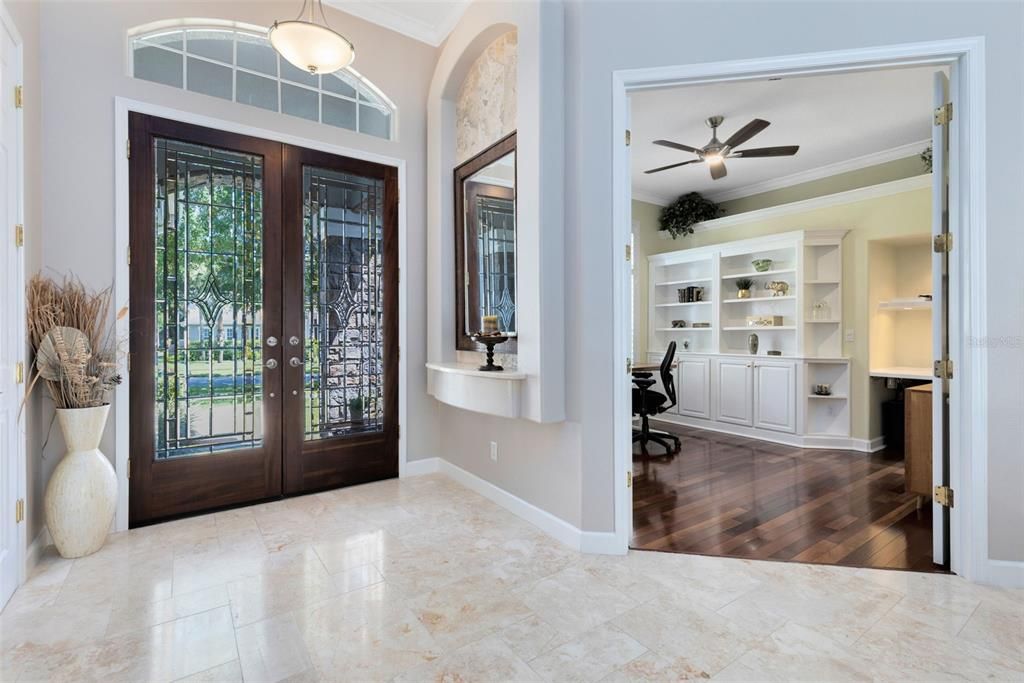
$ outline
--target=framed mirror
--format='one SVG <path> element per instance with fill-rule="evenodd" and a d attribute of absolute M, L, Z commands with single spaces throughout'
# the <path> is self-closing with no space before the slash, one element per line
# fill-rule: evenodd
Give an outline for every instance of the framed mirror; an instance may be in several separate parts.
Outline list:
<path fill-rule="evenodd" d="M 514 353 L 516 349 L 517 326 L 516 301 L 516 136 L 513 132 L 455 169 L 456 325 L 457 349 L 478 351 L 484 348 L 473 341 L 470 336 L 490 325 L 511 338 L 497 350 L 504 353 Z"/>

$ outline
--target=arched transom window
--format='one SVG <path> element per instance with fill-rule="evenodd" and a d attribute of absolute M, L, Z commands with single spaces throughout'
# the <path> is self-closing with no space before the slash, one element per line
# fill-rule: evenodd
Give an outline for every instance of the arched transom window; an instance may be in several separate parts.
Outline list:
<path fill-rule="evenodd" d="M 266 37 L 266 32 L 258 27 L 202 25 L 168 26 L 135 32 L 130 37 L 132 72 L 134 77 L 299 117 L 387 139 L 393 138 L 395 107 L 380 90 L 350 67 L 331 74 L 314 75 L 295 67 L 278 55 Z"/>

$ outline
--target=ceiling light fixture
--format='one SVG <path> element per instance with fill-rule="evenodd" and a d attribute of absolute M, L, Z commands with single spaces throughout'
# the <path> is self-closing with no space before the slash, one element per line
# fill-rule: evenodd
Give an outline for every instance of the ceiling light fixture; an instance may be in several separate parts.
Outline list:
<path fill-rule="evenodd" d="M 268 33 L 268 37 L 273 47 L 282 57 L 295 66 L 312 74 L 332 73 L 352 64 L 355 54 L 354 47 L 350 41 L 329 27 L 324 13 L 322 0 L 303 0 L 303 5 L 297 18 L 289 21 L 275 21 Z M 314 16 L 315 6 L 319 8 L 322 24 L 317 23 Z M 308 20 L 302 18 L 307 12 L 308 5 Z"/>

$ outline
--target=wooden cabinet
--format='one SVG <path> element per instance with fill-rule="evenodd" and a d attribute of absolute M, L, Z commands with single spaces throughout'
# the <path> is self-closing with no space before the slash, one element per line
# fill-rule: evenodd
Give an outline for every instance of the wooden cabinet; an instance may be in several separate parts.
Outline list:
<path fill-rule="evenodd" d="M 706 419 L 710 418 L 710 394 L 709 367 L 710 363 L 708 358 L 688 358 L 684 357 L 679 360 L 676 371 L 677 377 L 678 413 L 681 415 Z"/>
<path fill-rule="evenodd" d="M 754 414 L 753 427 L 791 433 L 796 432 L 796 396 L 795 392 L 796 380 L 795 366 L 791 363 L 768 363 L 756 361 L 753 368 L 754 382 Z"/>
<path fill-rule="evenodd" d="M 904 395 L 905 407 L 905 479 L 907 491 L 931 499 L 933 487 L 932 474 L 932 437 L 933 433 L 932 412 L 932 384 L 926 384 L 907 388 Z"/>
<path fill-rule="evenodd" d="M 717 363 L 717 393 L 716 420 L 723 422 L 748 426 L 753 425 L 753 363 L 749 361 L 719 359 Z"/>

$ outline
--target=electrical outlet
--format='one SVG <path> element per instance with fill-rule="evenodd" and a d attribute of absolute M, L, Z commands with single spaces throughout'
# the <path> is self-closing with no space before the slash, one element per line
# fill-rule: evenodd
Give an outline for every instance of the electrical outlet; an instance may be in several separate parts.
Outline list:
<path fill-rule="evenodd" d="M 851 343 L 855 342 L 855 329 L 847 329 L 845 333 L 845 343 Z"/>
<path fill-rule="evenodd" d="M 498 462 L 498 446 L 496 442 L 492 441 L 490 444 L 490 459 L 494 462 Z"/>

